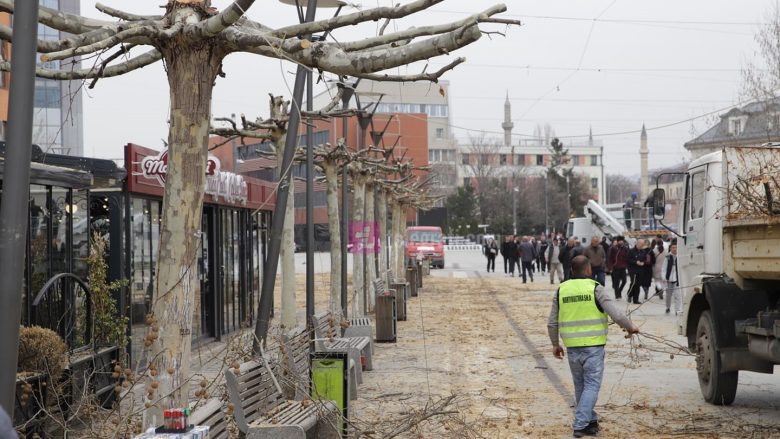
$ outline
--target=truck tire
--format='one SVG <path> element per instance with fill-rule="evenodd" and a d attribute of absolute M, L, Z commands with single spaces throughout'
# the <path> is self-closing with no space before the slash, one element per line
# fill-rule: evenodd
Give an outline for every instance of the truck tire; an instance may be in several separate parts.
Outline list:
<path fill-rule="evenodd" d="M 738 371 L 728 372 L 721 372 L 722 367 L 716 341 L 712 315 L 710 311 L 706 310 L 700 315 L 696 332 L 696 346 L 698 354 L 696 358 L 699 382 L 702 394 L 706 402 L 716 405 L 729 405 L 734 401 L 738 383 Z"/>

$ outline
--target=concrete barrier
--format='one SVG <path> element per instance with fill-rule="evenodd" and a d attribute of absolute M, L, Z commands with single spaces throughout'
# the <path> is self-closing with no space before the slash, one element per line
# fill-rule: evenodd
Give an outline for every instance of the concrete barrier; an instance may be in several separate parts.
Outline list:
<path fill-rule="evenodd" d="M 464 245 L 445 245 L 444 248 L 445 251 L 482 251 L 482 246 L 478 244 L 466 244 Z"/>

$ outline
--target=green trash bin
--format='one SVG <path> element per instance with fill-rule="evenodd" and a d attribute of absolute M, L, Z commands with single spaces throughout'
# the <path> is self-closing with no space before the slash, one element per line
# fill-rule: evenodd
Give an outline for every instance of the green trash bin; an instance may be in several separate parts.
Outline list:
<path fill-rule="evenodd" d="M 344 420 L 349 419 L 349 379 L 348 354 L 344 352 L 316 352 L 311 354 L 311 395 L 313 400 L 327 400 L 334 401 L 339 411 L 339 428 L 342 439 L 347 437 L 347 424 Z"/>
<path fill-rule="evenodd" d="M 410 297 L 418 297 L 417 270 L 415 266 L 407 267 L 406 274 L 406 279 L 409 284 L 410 292 Z"/>

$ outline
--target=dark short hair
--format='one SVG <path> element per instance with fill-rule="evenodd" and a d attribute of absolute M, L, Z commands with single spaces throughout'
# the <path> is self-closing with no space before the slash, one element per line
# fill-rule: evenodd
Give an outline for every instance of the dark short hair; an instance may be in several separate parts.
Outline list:
<path fill-rule="evenodd" d="M 625 237 L 621 235 L 619 235 L 615 237 L 615 240 L 618 241 L 625 241 Z"/>
<path fill-rule="evenodd" d="M 590 264 L 589 258 L 583 255 L 579 255 L 572 259 L 571 268 L 573 275 L 585 275 L 586 269 Z"/>

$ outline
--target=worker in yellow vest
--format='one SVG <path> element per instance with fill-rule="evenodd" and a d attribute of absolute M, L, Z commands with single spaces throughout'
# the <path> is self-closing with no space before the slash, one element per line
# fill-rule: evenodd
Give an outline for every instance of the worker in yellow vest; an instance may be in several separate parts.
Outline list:
<path fill-rule="evenodd" d="M 587 257 L 581 255 L 574 258 L 571 266 L 572 278 L 562 283 L 555 295 L 548 323 L 548 333 L 553 346 L 553 353 L 556 358 L 563 359 L 564 350 L 559 343 L 559 336 L 566 348 L 575 390 L 574 437 L 594 436 L 599 432 L 598 416 L 594 409 L 598 396 L 603 376 L 605 352 L 608 330 L 608 316 L 630 334 L 639 334 L 639 329 L 618 307 L 613 295 L 592 279 L 591 266 Z"/>

